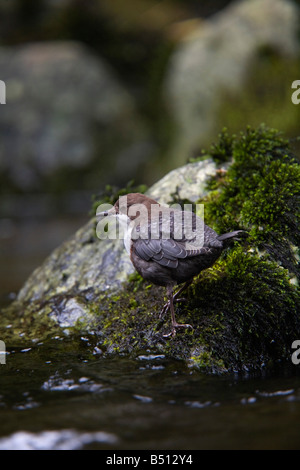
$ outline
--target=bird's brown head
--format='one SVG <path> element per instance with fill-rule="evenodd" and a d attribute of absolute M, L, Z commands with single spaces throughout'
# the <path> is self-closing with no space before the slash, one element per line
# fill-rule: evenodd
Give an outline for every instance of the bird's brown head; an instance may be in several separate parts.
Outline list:
<path fill-rule="evenodd" d="M 151 209 L 152 205 L 160 206 L 158 202 L 140 193 L 130 193 L 120 197 L 116 202 L 113 207 L 115 214 L 124 214 L 128 216 L 132 220 L 136 219 L 135 218 L 143 216 L 147 214 L 148 219 L 150 219 L 151 213 Z"/>

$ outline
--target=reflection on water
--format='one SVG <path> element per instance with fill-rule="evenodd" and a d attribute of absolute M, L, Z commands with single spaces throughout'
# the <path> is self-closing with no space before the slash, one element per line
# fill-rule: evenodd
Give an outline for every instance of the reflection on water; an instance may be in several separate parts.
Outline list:
<path fill-rule="evenodd" d="M 134 359 L 116 357 L 106 358 L 92 353 L 83 341 L 81 346 L 72 349 L 72 343 L 56 340 L 50 345 L 37 345 L 21 350 L 10 350 L 5 365 L 0 365 L 0 406 L 1 410 L 0 449 L 80 449 L 84 448 L 103 449 L 298 449 L 300 445 L 300 377 L 294 373 L 281 373 L 274 376 L 247 377 L 239 378 L 234 376 L 226 377 L 205 376 L 187 368 L 180 362 L 169 360 L 161 355 L 143 354 Z"/>

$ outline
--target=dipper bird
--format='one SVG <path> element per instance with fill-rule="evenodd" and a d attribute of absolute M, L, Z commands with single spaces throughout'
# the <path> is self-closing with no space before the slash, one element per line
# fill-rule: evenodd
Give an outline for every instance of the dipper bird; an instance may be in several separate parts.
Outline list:
<path fill-rule="evenodd" d="M 241 230 L 235 231 L 219 235 L 211 228 L 204 224 L 203 220 L 193 212 L 175 209 L 163 206 L 153 199 L 139 193 L 130 193 L 125 196 L 121 196 L 110 210 L 97 214 L 105 216 L 113 215 L 120 219 L 126 219 L 127 223 L 124 235 L 124 243 L 134 267 L 143 278 L 157 285 L 166 286 L 168 301 L 163 308 L 161 314 L 171 311 L 172 331 L 166 337 L 175 336 L 177 328 L 192 328 L 191 325 L 177 323 L 174 311 L 174 303 L 183 300 L 178 297 L 192 282 L 194 277 L 203 270 L 212 266 L 232 240 L 239 240 L 238 236 L 246 234 Z M 184 283 L 174 295 L 173 290 L 175 286 Z"/>

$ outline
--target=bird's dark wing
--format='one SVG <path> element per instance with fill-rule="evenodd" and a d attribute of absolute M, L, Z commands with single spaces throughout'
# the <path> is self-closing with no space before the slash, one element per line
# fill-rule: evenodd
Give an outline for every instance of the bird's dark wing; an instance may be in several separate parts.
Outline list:
<path fill-rule="evenodd" d="M 161 265 L 176 268 L 178 264 L 178 259 L 183 258 L 187 256 L 186 250 L 184 249 L 184 245 L 180 242 L 175 241 L 171 239 L 139 239 L 134 242 L 133 249 L 138 256 L 146 261 L 152 260 L 155 261 Z"/>
<path fill-rule="evenodd" d="M 190 233 L 188 237 L 184 232 L 175 239 L 174 221 L 171 217 L 171 223 L 170 238 L 163 238 L 163 231 L 160 224 L 159 236 L 155 238 L 148 237 L 143 239 L 141 238 L 135 240 L 133 247 L 135 254 L 146 261 L 152 260 L 164 266 L 175 268 L 178 266 L 178 260 L 203 254 L 207 254 L 207 249 L 212 245 L 213 247 L 217 235 L 211 228 L 210 230 L 215 235 L 210 237 L 212 243 L 211 245 L 210 240 L 205 240 L 205 235 L 202 244 L 196 243 L 196 234 Z M 196 216 L 193 214 L 192 223 L 193 228 L 196 229 Z M 221 246 L 221 242 L 216 243 Z"/>

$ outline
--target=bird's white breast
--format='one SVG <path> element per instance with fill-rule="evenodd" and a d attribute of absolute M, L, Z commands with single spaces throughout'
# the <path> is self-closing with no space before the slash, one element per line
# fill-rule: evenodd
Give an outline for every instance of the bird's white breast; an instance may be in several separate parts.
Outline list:
<path fill-rule="evenodd" d="M 130 255 L 131 241 L 131 236 L 133 228 L 133 224 L 130 223 L 130 221 L 129 217 L 123 214 L 118 214 L 118 221 L 120 225 L 122 232 L 124 243 L 125 248 L 128 254 Z"/>

